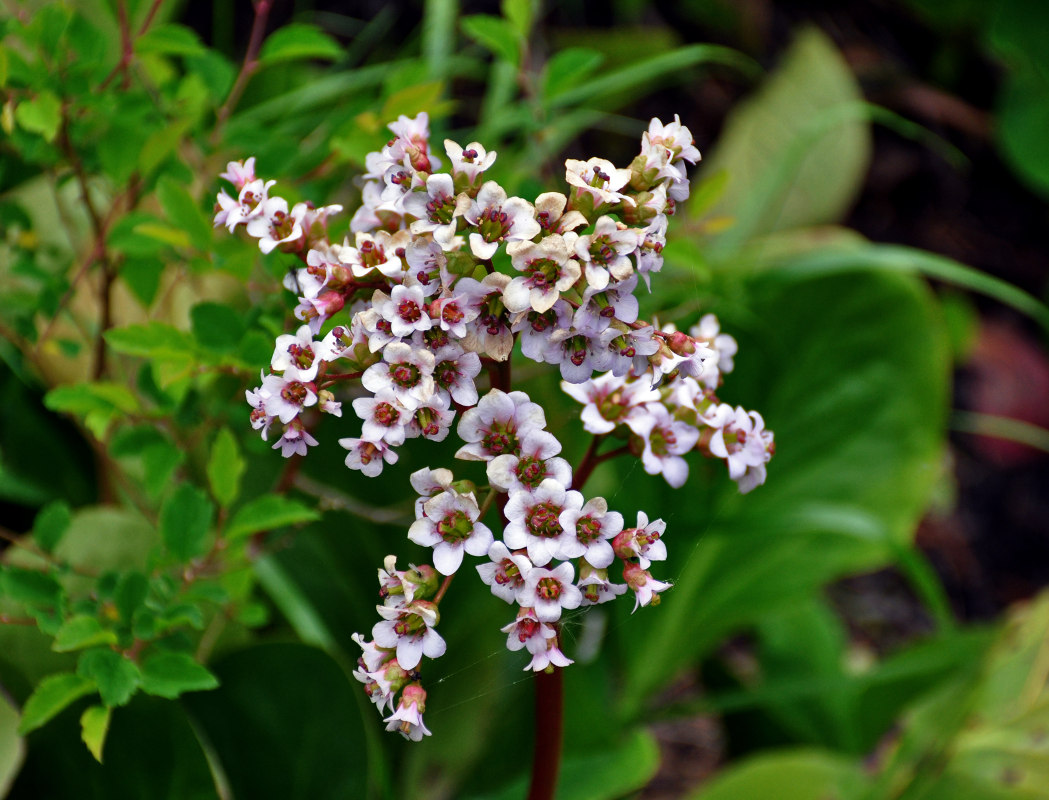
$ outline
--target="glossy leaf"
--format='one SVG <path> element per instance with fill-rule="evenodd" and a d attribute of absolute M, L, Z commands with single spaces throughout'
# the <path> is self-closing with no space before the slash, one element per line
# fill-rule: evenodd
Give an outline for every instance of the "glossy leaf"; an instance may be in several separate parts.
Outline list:
<path fill-rule="evenodd" d="M 104 704 L 108 707 L 125 705 L 133 696 L 141 681 L 140 671 L 135 663 L 120 653 L 108 648 L 99 648 L 84 652 L 78 661 L 77 674 L 94 682 L 97 686 Z"/>
<path fill-rule="evenodd" d="M 170 699 L 174 699 L 184 693 L 213 689 L 220 684 L 210 671 L 187 654 L 175 652 L 160 652 L 145 658 L 140 667 L 142 688 L 146 693 Z"/>
<path fill-rule="evenodd" d="M 177 55 L 182 56 L 199 55 L 207 51 L 195 31 L 185 26 L 173 23 L 162 23 L 153 26 L 141 36 L 135 39 L 134 45 L 136 52 L 145 54 L 150 53 L 164 55 Z"/>
<path fill-rule="evenodd" d="M 277 30 L 266 39 L 259 54 L 259 62 L 263 65 L 272 65 L 290 61 L 307 59 L 334 60 L 338 59 L 342 52 L 339 44 L 313 24 L 292 23 Z"/>
<path fill-rule="evenodd" d="M 97 762 L 103 763 L 102 755 L 110 720 L 111 709 L 103 706 L 91 706 L 85 710 L 80 719 L 82 741 Z"/>
<path fill-rule="evenodd" d="M 76 615 L 65 621 L 56 633 L 53 648 L 56 652 L 68 652 L 98 645 L 116 643 L 116 636 L 114 632 L 103 627 L 96 617 L 85 615 Z"/>
<path fill-rule="evenodd" d="M 25 734 L 43 725 L 69 705 L 95 689 L 93 682 L 74 673 L 60 673 L 49 676 L 40 682 L 23 707 L 19 733 Z"/>
<path fill-rule="evenodd" d="M 261 531 L 272 530 L 289 525 L 314 521 L 320 518 L 320 514 L 314 509 L 307 506 L 301 502 L 281 495 L 265 495 L 249 502 L 236 511 L 227 527 L 225 533 L 226 538 L 233 540 L 239 539 Z"/>

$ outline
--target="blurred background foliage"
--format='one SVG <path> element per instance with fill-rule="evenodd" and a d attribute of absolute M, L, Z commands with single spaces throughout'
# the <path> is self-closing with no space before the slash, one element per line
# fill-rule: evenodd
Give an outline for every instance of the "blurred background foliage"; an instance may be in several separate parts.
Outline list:
<path fill-rule="evenodd" d="M 1046 218 L 1049 199 L 1049 10 L 1020 0 L 872 0 L 848 5 L 792 2 L 367 2 L 181 3 L 116 0 L 5 2 L 0 20 L 0 537 L 0 787 L 12 797 L 522 797 L 529 769 L 531 682 L 498 633 L 504 611 L 481 587 L 458 581 L 441 609 L 448 654 L 428 669 L 430 740 L 412 746 L 386 734 L 350 673 L 358 651 L 349 636 L 374 622 L 375 570 L 387 552 L 419 557 L 403 536 L 411 517 L 406 475 L 424 465 L 451 465 L 452 445 L 411 449 L 377 482 L 347 471 L 334 441 L 353 421 L 318 421 L 319 449 L 285 463 L 249 430 L 243 395 L 289 322 L 292 299 L 279 284 L 292 259 L 211 231 L 211 209 L 225 162 L 253 155 L 287 198 L 356 205 L 364 155 L 385 143 L 387 121 L 428 110 L 436 134 L 499 150 L 493 177 L 523 196 L 560 186 L 563 158 L 599 156 L 627 165 L 649 116 L 681 115 L 704 155 L 642 312 L 685 325 L 712 310 L 742 346 L 722 399 L 760 409 L 778 441 L 767 484 L 744 498 L 714 465 L 695 462 L 688 486 L 677 493 L 628 464 L 603 464 L 590 487 L 630 518 L 640 508 L 667 519 L 674 587 L 658 610 L 596 609 L 571 619 L 563 798 L 1049 798 L 1049 625 L 1047 513 L 1049 397 Z M 585 448 L 552 374 L 519 365 L 572 457 Z M 245 68 L 251 33 L 265 38 Z"/>

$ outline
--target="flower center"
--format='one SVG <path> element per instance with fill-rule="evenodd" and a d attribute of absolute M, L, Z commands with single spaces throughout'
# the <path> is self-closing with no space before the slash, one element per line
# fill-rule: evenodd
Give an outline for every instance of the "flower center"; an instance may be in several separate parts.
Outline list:
<path fill-rule="evenodd" d="M 549 601 L 554 601 L 558 599 L 562 592 L 562 585 L 560 581 L 552 577 L 546 577 L 539 580 L 537 586 L 537 595 L 543 599 Z"/>
<path fill-rule="evenodd" d="M 389 403 L 383 402 L 376 405 L 373 415 L 374 420 L 383 426 L 388 427 L 395 425 L 399 422 L 400 416 L 400 412 Z"/>
<path fill-rule="evenodd" d="M 546 475 L 546 469 L 545 462 L 532 456 L 522 456 L 516 468 L 516 474 L 521 483 L 533 488 L 537 487 Z"/>
<path fill-rule="evenodd" d="M 601 537 L 602 531 L 600 521 L 588 515 L 580 518 L 577 522 L 576 531 L 577 538 L 581 544 L 588 545 Z"/>
<path fill-rule="evenodd" d="M 564 531 L 558 520 L 560 509 L 548 501 L 534 506 L 529 510 L 526 520 L 526 526 L 532 535 L 542 538 L 555 538 Z"/>
<path fill-rule="evenodd" d="M 412 364 L 401 363 L 391 368 L 389 373 L 392 381 L 399 386 L 403 388 L 412 388 L 418 384 L 421 376 L 419 368 Z"/>
<path fill-rule="evenodd" d="M 457 510 L 444 515 L 446 516 L 436 524 L 437 533 L 441 536 L 444 541 L 450 544 L 455 544 L 464 540 L 470 536 L 473 531 L 473 524 L 469 518 L 464 512 Z"/>
<path fill-rule="evenodd" d="M 298 381 L 293 381 L 286 384 L 281 391 L 281 397 L 287 402 L 291 404 L 301 406 L 305 401 L 308 395 L 308 391 L 305 385 Z"/>

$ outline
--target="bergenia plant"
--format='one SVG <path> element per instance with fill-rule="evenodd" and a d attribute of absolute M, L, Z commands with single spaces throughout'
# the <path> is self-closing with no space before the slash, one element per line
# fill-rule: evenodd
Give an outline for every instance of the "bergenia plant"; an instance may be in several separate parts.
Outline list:
<path fill-rule="evenodd" d="M 759 413 L 722 403 L 716 395 L 738 347 L 711 314 L 686 330 L 640 318 L 636 291 L 660 271 L 668 219 L 690 191 L 685 167 L 701 157 L 686 126 L 652 119 L 634 162 L 622 169 L 601 158 L 566 162 L 564 194 L 551 191 L 529 201 L 484 178 L 498 155 L 477 143 L 443 142 L 449 173 L 431 145 L 426 113 L 390 124 L 394 137 L 381 151 L 368 155 L 362 201 L 341 244 L 329 238 L 329 218 L 342 207 L 289 203 L 271 192 L 274 182 L 256 176 L 254 159 L 231 163 L 224 176 L 235 190 L 219 194 L 215 223 L 259 239 L 260 250 L 292 253 L 303 262 L 285 284 L 298 295 L 299 330 L 277 337 L 268 375 L 247 396 L 253 426 L 287 458 L 318 444 L 302 415 L 307 409 L 342 416 L 341 391 L 360 386 L 350 406 L 361 421 L 359 434 L 339 439 L 348 467 L 375 478 L 398 461 L 397 448 L 411 438 L 460 438 L 457 459 L 485 462 L 486 484 L 457 477 L 445 466 L 416 470 L 409 479 L 418 500 L 407 538 L 432 552 L 414 551 L 405 570 L 391 554 L 379 572 L 379 622 L 356 640 L 363 650 L 356 673 L 390 729 L 416 741 L 431 733 L 423 722 L 425 664 L 447 649 L 439 628 L 441 602 L 458 573 L 476 574 L 507 609 L 507 647 L 538 674 L 537 703 L 557 714 L 560 670 L 573 662 L 560 633 L 566 614 L 630 593 L 636 608 L 656 605 L 671 584 L 654 576 L 649 568 L 666 558 L 665 523 L 640 511 L 634 526 L 602 498 L 583 493 L 595 466 L 615 456 L 638 458 L 644 470 L 679 488 L 688 480 L 690 453 L 721 459 L 742 493 L 761 485 L 775 445 Z M 562 444 L 548 429 L 545 411 L 512 379 L 511 357 L 517 343 L 524 358 L 559 368 L 564 392 L 579 404 L 582 426 L 594 439 L 575 469 L 561 456 Z M 555 781 L 558 740 L 547 735 L 535 757 L 548 765 L 534 781 Z"/>

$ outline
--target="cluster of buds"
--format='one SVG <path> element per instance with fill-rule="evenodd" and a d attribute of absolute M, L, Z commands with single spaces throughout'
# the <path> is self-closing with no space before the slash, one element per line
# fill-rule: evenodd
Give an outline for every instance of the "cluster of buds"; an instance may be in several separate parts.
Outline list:
<path fill-rule="evenodd" d="M 380 572 L 384 605 L 357 672 L 390 725 L 414 739 L 428 733 L 420 720 L 426 697 L 416 674 L 421 655 L 440 656 L 445 644 L 434 630 L 444 589 L 467 555 L 488 558 L 477 570 L 496 596 L 519 607 L 506 631 L 510 650 L 527 648 L 534 671 L 571 664 L 559 646 L 561 611 L 604 602 L 632 589 L 636 607 L 657 603 L 666 584 L 648 574 L 649 562 L 665 558 L 662 523 L 641 515 L 633 529 L 600 498 L 585 499 L 545 422 L 543 409 L 509 384 L 509 358 L 517 341 L 525 358 L 559 367 L 565 392 L 583 404 L 583 427 L 598 438 L 576 476 L 583 482 L 596 462 L 619 452 L 640 458 L 646 471 L 677 487 L 687 481 L 690 450 L 723 460 L 744 493 L 761 484 L 775 445 L 759 414 L 721 403 L 714 394 L 733 365 L 736 343 L 710 314 L 685 332 L 639 319 L 638 286 L 662 268 L 668 219 L 690 191 L 685 166 L 700 159 L 690 133 L 677 119 L 665 125 L 655 118 L 643 134 L 640 153 L 626 169 L 599 158 L 566 161 L 566 193 L 547 192 L 532 201 L 512 196 L 486 175 L 497 157 L 478 143 L 444 142 L 448 173 L 431 147 L 427 114 L 389 125 L 395 137 L 380 151 L 367 156 L 361 203 L 341 244 L 328 240 L 328 218 L 342 207 L 288 206 L 254 170 L 254 159 L 230 164 L 225 174 L 237 195 L 219 194 L 215 222 L 233 231 L 241 224 L 265 254 L 275 249 L 297 255 L 302 263 L 284 283 L 297 295 L 298 332 L 279 336 L 262 385 L 247 393 L 252 424 L 265 438 L 279 426 L 282 455 L 303 454 L 317 442 L 301 420 L 307 408 L 342 416 L 332 386 L 357 380 L 364 391 L 351 404 L 362 425 L 360 436 L 340 439 L 347 466 L 373 477 L 398 460 L 397 448 L 410 438 L 445 439 L 458 417 L 459 458 L 486 462 L 487 487 L 455 480 L 446 469 L 416 471 L 411 482 L 420 497 L 408 538 L 433 550 L 433 566 Z M 498 497 L 504 528 L 500 539 L 481 521 Z M 606 435 L 625 437 L 626 446 L 592 460 Z M 617 558 L 622 562 L 622 583 L 611 582 L 607 571 Z M 486 371 L 488 393 L 480 397 L 476 381 Z M 440 590 L 430 583 L 435 574 L 446 576 Z"/>

